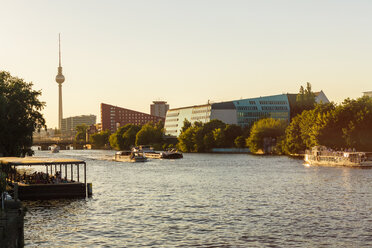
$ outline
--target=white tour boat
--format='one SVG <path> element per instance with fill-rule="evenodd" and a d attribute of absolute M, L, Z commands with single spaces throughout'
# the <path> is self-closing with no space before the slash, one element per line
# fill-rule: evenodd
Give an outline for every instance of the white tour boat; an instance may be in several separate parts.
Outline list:
<path fill-rule="evenodd" d="M 310 150 L 306 150 L 304 159 L 306 163 L 311 165 L 330 166 L 338 166 L 359 167 L 367 167 L 372 166 L 372 153 L 361 152 L 349 151 L 334 151 L 323 146 L 316 146 Z"/>

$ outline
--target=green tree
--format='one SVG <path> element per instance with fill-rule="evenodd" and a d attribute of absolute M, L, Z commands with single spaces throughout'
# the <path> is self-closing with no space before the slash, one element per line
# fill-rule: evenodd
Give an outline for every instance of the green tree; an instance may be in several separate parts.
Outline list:
<path fill-rule="evenodd" d="M 193 152 L 204 152 L 206 149 L 204 142 L 205 133 L 204 130 L 204 126 L 202 125 L 200 126 L 195 126 L 194 131 L 195 129 L 192 139 L 194 146 Z"/>
<path fill-rule="evenodd" d="M 311 110 L 305 110 L 300 114 L 293 118 L 289 126 L 287 127 L 285 137 L 285 141 L 283 142 L 282 151 L 287 154 L 303 153 L 305 150 L 317 145 L 321 145 L 333 144 L 340 141 L 336 136 L 335 137 L 332 128 L 327 128 L 333 120 L 333 116 L 335 108 L 335 104 L 331 103 L 329 104 L 317 104 L 315 108 Z M 331 139 L 324 144 L 322 141 L 322 137 Z"/>
<path fill-rule="evenodd" d="M 265 145 L 264 142 L 265 138 L 269 139 L 273 139 L 277 140 L 282 138 L 284 136 L 287 123 L 286 121 L 278 120 L 271 118 L 265 118 L 267 119 L 262 119 L 254 123 L 253 127 L 252 127 L 250 136 L 247 138 L 246 142 L 252 152 L 256 152 L 259 150 L 264 150 Z"/>
<path fill-rule="evenodd" d="M 7 156 L 22 156 L 32 153 L 31 147 L 33 142 L 32 135 L 35 130 L 40 131 L 41 128 L 46 128 L 45 121 L 40 111 L 44 108 L 45 104 L 38 99 L 41 95 L 41 91 L 36 91 L 32 89 L 33 83 L 27 83 L 22 79 L 11 76 L 9 72 L 0 71 L 0 155 Z"/>
<path fill-rule="evenodd" d="M 300 88 L 299 92 L 296 97 L 296 102 L 291 112 L 291 118 L 295 117 L 296 115 L 300 114 L 305 110 L 310 110 L 314 108 L 316 104 L 314 91 L 313 93 L 311 85 L 308 81 L 305 89 L 302 85 Z"/>
<path fill-rule="evenodd" d="M 320 144 L 337 148 L 343 148 L 347 147 L 351 148 L 355 148 L 359 150 L 372 151 L 372 99 L 365 96 L 355 100 L 345 99 L 343 103 L 328 113 L 327 120 L 322 127 L 319 133 L 319 140 Z"/>
<path fill-rule="evenodd" d="M 191 122 L 189 121 L 185 118 L 183 122 L 183 126 L 181 130 L 181 133 L 185 131 L 192 126 Z"/>
<path fill-rule="evenodd" d="M 109 130 L 105 130 L 107 131 L 102 131 L 98 133 L 92 134 L 90 137 L 90 143 L 92 144 L 93 148 L 99 149 L 100 148 L 104 148 L 108 146 L 109 144 L 109 140 L 110 134 L 111 134 Z"/>
<path fill-rule="evenodd" d="M 215 146 L 215 147 L 220 148 L 226 146 L 225 143 L 225 135 L 224 131 L 220 128 L 217 128 L 212 131 L 212 132 L 214 140 Z"/>
<path fill-rule="evenodd" d="M 75 141 L 78 142 L 85 142 L 86 140 L 87 131 L 88 127 L 86 124 L 84 124 L 76 126 L 75 131 L 76 129 Z"/>
<path fill-rule="evenodd" d="M 233 124 L 229 124 L 231 125 L 226 125 L 225 130 L 224 128 L 225 141 L 223 145 L 225 147 L 234 147 L 235 143 L 235 139 L 239 136 L 243 135 L 243 132 L 241 127 L 237 125 Z"/>
<path fill-rule="evenodd" d="M 186 152 L 203 152 L 208 151 L 212 148 L 217 147 L 221 147 L 225 145 L 225 135 L 224 131 L 226 127 L 226 124 L 219 120 L 211 120 L 211 121 L 203 124 L 202 122 L 194 122 L 191 126 L 181 133 L 181 134 L 178 138 L 179 144 L 178 142 L 178 147 L 181 151 Z"/>
<path fill-rule="evenodd" d="M 214 138 L 213 133 L 208 133 L 204 136 L 203 141 L 205 150 L 208 151 L 215 146 L 215 142 Z"/>
<path fill-rule="evenodd" d="M 285 133 L 285 141 L 283 146 L 282 147 L 282 152 L 288 154 L 294 154 L 302 152 L 300 151 L 305 151 L 306 147 L 301 137 L 301 132 L 300 125 L 301 117 L 297 116 L 292 119 L 292 120 L 288 127 L 286 128 Z"/>
<path fill-rule="evenodd" d="M 135 145 L 136 136 L 139 131 L 141 128 L 141 126 L 131 124 L 127 124 L 127 125 L 121 127 L 113 134 L 109 137 L 109 142 L 111 147 L 117 150 L 126 150 L 130 149 L 130 147 Z"/>
<path fill-rule="evenodd" d="M 135 140 L 136 145 L 148 145 L 161 144 L 163 140 L 163 128 L 161 123 L 159 123 L 154 125 L 154 124 L 150 122 L 142 126 L 141 130 L 137 133 L 136 138 L 136 142 Z"/>
<path fill-rule="evenodd" d="M 236 137 L 234 141 L 235 147 L 240 148 L 244 148 L 246 143 L 245 139 L 246 140 L 243 136 L 239 136 L 237 137 Z"/>
<path fill-rule="evenodd" d="M 136 125 L 132 125 L 123 133 L 122 138 L 123 142 L 121 146 L 122 146 L 123 149 L 129 149 L 133 146 L 135 145 L 137 133 L 141 130 L 141 127 Z"/>
<path fill-rule="evenodd" d="M 215 129 L 220 128 L 223 130 L 224 128 L 225 130 L 226 124 L 220 120 L 214 119 L 204 124 L 203 129 L 204 134 L 209 133 L 207 132 L 211 132 Z"/>
<path fill-rule="evenodd" d="M 178 138 L 178 143 L 177 145 L 178 149 L 182 151 L 183 152 L 191 152 L 194 150 L 194 146 L 193 135 L 194 137 L 196 127 L 192 126 L 193 127 L 190 127 L 180 134 Z"/>

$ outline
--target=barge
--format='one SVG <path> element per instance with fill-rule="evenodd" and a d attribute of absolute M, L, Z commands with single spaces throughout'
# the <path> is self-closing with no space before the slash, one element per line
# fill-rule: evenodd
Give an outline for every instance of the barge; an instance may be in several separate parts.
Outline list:
<path fill-rule="evenodd" d="M 92 196 L 92 183 L 87 183 L 86 172 L 86 163 L 82 160 L 70 159 L 52 158 L 30 157 L 23 158 L 13 157 L 0 157 L 0 163 L 1 169 L 7 176 L 8 185 L 13 189 L 14 198 L 22 200 L 43 200 L 67 198 L 84 198 Z M 43 172 L 39 172 L 35 171 L 31 174 L 24 172 L 22 176 L 21 172 L 21 168 L 30 167 L 44 168 Z"/>

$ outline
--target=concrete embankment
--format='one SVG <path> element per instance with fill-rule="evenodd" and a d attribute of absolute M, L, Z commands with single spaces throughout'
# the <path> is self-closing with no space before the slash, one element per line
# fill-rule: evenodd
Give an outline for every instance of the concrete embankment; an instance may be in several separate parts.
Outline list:
<path fill-rule="evenodd" d="M 24 219 L 25 211 L 20 201 L 15 201 L 5 201 L 5 208 L 1 210 L 1 204 L 0 207 L 0 248 L 15 248 L 24 247 Z"/>
<path fill-rule="evenodd" d="M 212 148 L 211 151 L 213 153 L 248 153 L 250 152 L 249 148 Z"/>

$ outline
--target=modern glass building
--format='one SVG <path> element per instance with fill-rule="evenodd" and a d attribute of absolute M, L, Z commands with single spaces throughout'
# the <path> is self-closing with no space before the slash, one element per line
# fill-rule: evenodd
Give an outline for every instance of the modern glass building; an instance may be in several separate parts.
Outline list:
<path fill-rule="evenodd" d="M 289 121 L 290 117 L 290 107 L 288 98 L 286 94 L 276 95 L 272 96 L 255 98 L 238 100 L 233 102 L 236 108 L 237 112 L 237 124 L 243 127 L 252 125 L 256 121 L 263 118 L 271 118 Z"/>
<path fill-rule="evenodd" d="M 186 107 L 168 110 L 165 122 L 165 135 L 177 136 L 180 135 L 184 120 L 186 119 L 192 123 L 198 121 L 204 123 L 208 122 L 213 119 L 217 119 L 222 121 L 227 124 L 236 124 L 243 127 L 252 125 L 256 121 L 263 118 L 273 118 L 290 122 L 290 111 L 296 99 L 296 94 L 280 94 L 280 95 L 243 99 L 226 102 L 216 103 Z M 329 102 L 322 91 L 315 94 L 316 96 L 316 102 Z"/>

